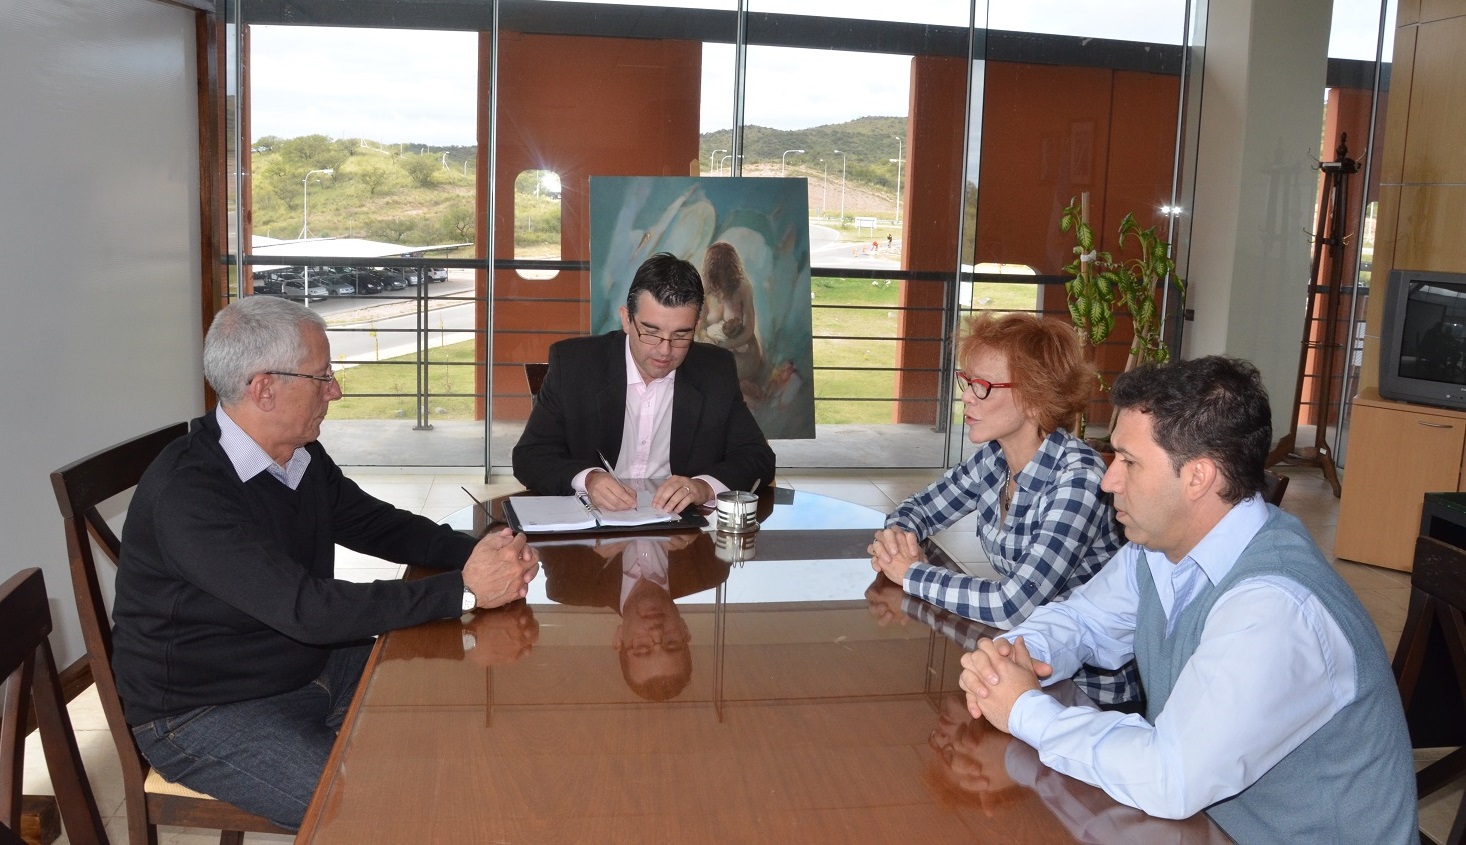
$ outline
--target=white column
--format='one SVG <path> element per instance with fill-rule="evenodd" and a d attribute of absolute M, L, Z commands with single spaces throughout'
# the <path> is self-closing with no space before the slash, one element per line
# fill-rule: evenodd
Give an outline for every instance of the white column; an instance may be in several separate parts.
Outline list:
<path fill-rule="evenodd" d="M 1314 167 L 1316 157 L 1332 158 L 1332 138 L 1320 149 L 1332 0 L 1211 0 L 1206 29 L 1195 187 L 1186 275 L 1190 285 L 1186 304 L 1196 313 L 1184 334 L 1183 355 L 1188 358 L 1223 353 L 1251 360 L 1262 373 L 1272 401 L 1274 440 L 1289 432 L 1303 330 L 1318 175 Z"/>

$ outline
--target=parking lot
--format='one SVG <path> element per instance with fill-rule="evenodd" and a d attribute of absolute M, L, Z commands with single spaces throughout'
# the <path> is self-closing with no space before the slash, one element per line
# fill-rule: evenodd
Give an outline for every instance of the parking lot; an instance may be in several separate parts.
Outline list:
<path fill-rule="evenodd" d="M 293 286 L 290 292 L 282 294 L 279 286 L 255 284 L 256 292 L 283 295 L 306 304 L 334 326 L 415 311 L 421 295 L 419 285 L 408 285 L 396 290 L 381 290 L 375 293 L 339 293 L 327 290 L 325 295 L 302 296 L 301 291 L 305 284 Z M 459 297 L 472 294 L 474 283 L 474 270 L 452 269 L 447 271 L 447 280 L 439 282 L 431 282 L 427 287 L 427 294 L 430 298 L 429 308 L 445 307 L 459 303 L 434 301 L 441 297 Z M 323 286 L 317 282 L 317 274 L 313 269 L 310 280 L 310 286 L 314 293 L 319 293 Z"/>

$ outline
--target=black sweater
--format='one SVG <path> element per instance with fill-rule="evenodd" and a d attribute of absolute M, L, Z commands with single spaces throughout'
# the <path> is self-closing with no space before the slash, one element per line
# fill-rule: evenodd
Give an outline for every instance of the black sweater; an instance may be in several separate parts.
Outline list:
<path fill-rule="evenodd" d="M 396 580 L 356 583 L 334 579 L 334 544 L 390 561 L 460 570 L 476 543 L 471 537 L 373 498 L 344 476 L 318 442 L 307 445 L 312 461 L 295 492 L 265 471 L 242 483 L 219 442 L 220 431 L 213 413 L 192 421 L 188 435 L 169 445 L 143 475 L 127 512 L 116 588 L 113 667 L 129 724 L 137 725 L 202 706 L 261 698 L 301 687 L 319 676 L 331 647 L 394 629 L 460 614 L 463 582 L 457 570 L 411 582 Z"/>

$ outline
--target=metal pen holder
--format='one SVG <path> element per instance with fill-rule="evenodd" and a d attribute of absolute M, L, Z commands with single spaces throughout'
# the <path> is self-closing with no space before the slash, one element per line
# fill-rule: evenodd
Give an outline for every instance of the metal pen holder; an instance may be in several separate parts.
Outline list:
<path fill-rule="evenodd" d="M 714 534 L 714 553 L 717 558 L 732 565 L 740 565 L 755 558 L 755 544 L 756 532 L 751 531 L 742 533 L 736 533 L 719 531 Z"/>
<path fill-rule="evenodd" d="M 751 492 L 731 490 L 717 494 L 715 525 L 718 531 L 734 534 L 740 534 L 755 531 L 759 526 L 756 516 L 758 497 Z"/>

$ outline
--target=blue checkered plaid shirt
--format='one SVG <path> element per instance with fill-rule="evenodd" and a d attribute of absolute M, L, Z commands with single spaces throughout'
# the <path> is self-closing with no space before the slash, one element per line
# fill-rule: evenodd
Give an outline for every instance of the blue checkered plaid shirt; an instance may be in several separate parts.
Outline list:
<path fill-rule="evenodd" d="M 1000 497 L 1009 468 L 997 442 L 983 443 L 972 456 L 920 493 L 906 500 L 887 519 L 887 526 L 900 526 L 925 540 L 970 512 L 978 512 L 978 539 L 1000 579 L 983 579 L 924 563 L 913 564 L 904 578 L 904 591 L 965 617 L 1005 629 L 1023 622 L 1039 605 L 1068 596 L 1074 588 L 1090 579 L 1121 548 L 1111 509 L 1103 499 L 1099 484 L 1105 468 L 1096 451 L 1060 428 L 1045 438 L 1033 460 L 1017 474 L 1015 492 L 1005 520 L 1001 515 Z M 1087 667 L 1073 679 L 1095 702 L 1112 705 L 1139 697 L 1138 677 L 1132 664 L 1116 672 Z"/>

